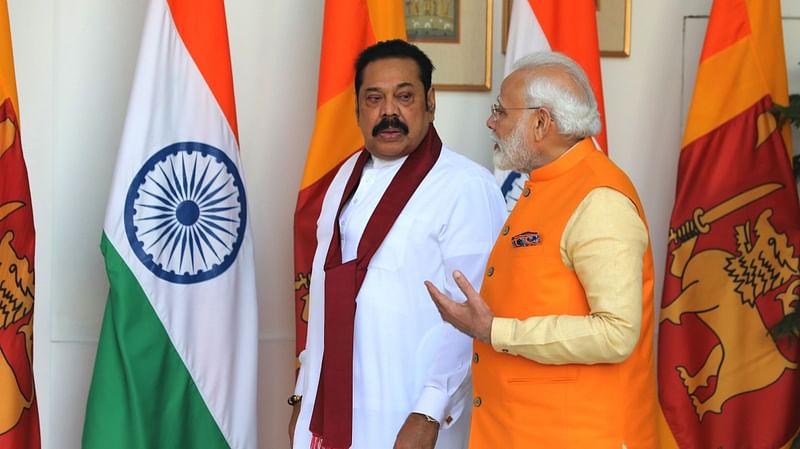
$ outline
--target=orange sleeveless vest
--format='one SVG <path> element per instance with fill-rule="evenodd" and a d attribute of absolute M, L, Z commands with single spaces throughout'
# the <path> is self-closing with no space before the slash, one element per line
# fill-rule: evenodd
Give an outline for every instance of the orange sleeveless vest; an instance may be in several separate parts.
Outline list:
<path fill-rule="evenodd" d="M 618 364 L 595 364 L 544 365 L 525 358 L 497 352 L 489 345 L 475 341 L 473 361 L 474 405 L 469 449 L 621 449 L 623 442 L 628 449 L 656 449 L 656 390 L 653 351 L 653 270 L 651 249 L 648 243 L 643 263 L 643 314 L 639 341 L 630 357 Z M 481 293 L 496 316 L 523 319 L 533 316 L 552 315 L 587 315 L 589 311 L 583 288 L 574 272 L 562 263 L 559 246 L 564 229 L 572 213 L 591 190 L 598 187 L 610 187 L 624 194 L 633 201 L 646 225 L 639 198 L 625 174 L 586 139 L 559 159 L 533 172 L 531 178 L 496 242 L 488 262 Z M 538 232 L 541 240 L 539 245 L 512 248 L 511 237 L 524 232 Z"/>

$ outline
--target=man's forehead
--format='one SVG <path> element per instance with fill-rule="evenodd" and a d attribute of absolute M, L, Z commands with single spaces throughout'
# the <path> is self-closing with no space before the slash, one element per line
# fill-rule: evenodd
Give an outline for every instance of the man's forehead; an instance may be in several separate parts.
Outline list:
<path fill-rule="evenodd" d="M 519 73 L 515 71 L 504 80 L 501 84 L 500 93 L 497 98 L 498 103 L 501 104 L 521 95 L 524 88 L 524 79 Z"/>
<path fill-rule="evenodd" d="M 415 87 L 415 84 L 407 81 L 402 81 L 394 84 L 390 83 L 383 83 L 379 82 L 364 84 L 362 90 L 367 91 L 382 91 L 388 89 L 393 89 L 397 90 L 409 87 Z"/>

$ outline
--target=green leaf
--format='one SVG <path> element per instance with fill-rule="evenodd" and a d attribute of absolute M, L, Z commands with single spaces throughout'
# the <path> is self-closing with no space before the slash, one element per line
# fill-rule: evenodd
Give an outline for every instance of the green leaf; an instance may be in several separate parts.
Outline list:
<path fill-rule="evenodd" d="M 789 97 L 789 105 L 787 106 L 776 104 L 773 107 L 771 111 L 776 114 L 779 124 L 783 125 L 784 123 L 788 121 L 796 127 L 800 128 L 800 94 L 791 94 Z"/>

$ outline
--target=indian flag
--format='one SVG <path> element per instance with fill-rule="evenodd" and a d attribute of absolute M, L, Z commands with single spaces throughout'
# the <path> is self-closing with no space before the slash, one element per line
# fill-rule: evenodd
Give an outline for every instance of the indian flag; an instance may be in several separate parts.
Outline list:
<path fill-rule="evenodd" d="M 148 9 L 128 113 L 110 193 L 101 245 L 110 286 L 88 401 L 83 438 L 83 449 L 172 448 L 256 448 L 257 316 L 252 242 L 248 226 L 247 203 L 239 160 L 238 137 L 224 5 L 222 0 L 152 0 Z"/>

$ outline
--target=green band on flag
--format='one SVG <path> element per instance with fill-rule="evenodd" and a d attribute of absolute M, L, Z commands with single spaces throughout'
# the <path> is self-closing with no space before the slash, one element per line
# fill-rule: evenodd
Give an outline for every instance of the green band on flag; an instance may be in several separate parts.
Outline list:
<path fill-rule="evenodd" d="M 111 286 L 103 320 L 101 334 L 88 402 L 85 429 L 92 429 L 83 435 L 83 449 L 141 449 L 148 448 L 171 449 L 202 448 L 212 449 L 229 447 L 211 415 L 196 386 L 139 283 L 104 233 L 101 245 Z M 152 373 L 161 373 L 155 380 Z"/>

